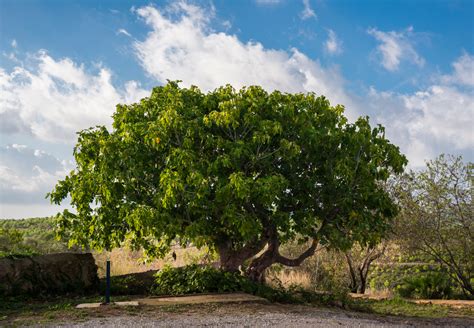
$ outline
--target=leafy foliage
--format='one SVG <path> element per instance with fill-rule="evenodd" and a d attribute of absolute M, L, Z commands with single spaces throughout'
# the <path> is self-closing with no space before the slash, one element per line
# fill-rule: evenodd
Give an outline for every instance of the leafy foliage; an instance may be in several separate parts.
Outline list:
<path fill-rule="evenodd" d="M 246 279 L 239 274 L 224 271 L 207 266 L 191 265 L 189 266 L 175 268 L 168 266 L 159 271 L 155 276 L 155 285 L 152 292 L 157 295 L 179 295 L 199 293 L 228 292 L 242 291 L 242 286 Z"/>
<path fill-rule="evenodd" d="M 458 285 L 468 295 L 474 298 L 474 288 L 472 282 L 474 278 L 474 220 L 472 208 L 472 164 L 463 162 L 461 157 L 441 156 L 436 159 L 427 163 L 426 169 L 416 172 L 411 172 L 401 177 L 396 185 L 395 192 L 402 210 L 396 222 L 399 242 L 408 251 L 421 253 L 433 260 L 440 263 L 448 269 Z"/>
<path fill-rule="evenodd" d="M 243 276 L 238 273 L 226 271 L 207 266 L 193 265 L 175 268 L 168 266 L 159 271 L 155 276 L 155 281 L 154 285 L 151 289 L 151 293 L 155 295 L 181 295 L 203 293 L 245 292 L 253 294 L 269 299 L 270 301 L 293 302 L 297 301 L 292 294 L 281 289 L 272 288 L 266 285 L 254 282 Z"/>
<path fill-rule="evenodd" d="M 274 262 L 295 266 L 313 253 L 318 242 L 336 248 L 348 248 L 356 241 L 363 244 L 380 239 L 389 226 L 390 220 L 397 213 L 397 208 L 380 184 L 388 178 L 390 172 L 400 173 L 406 163 L 405 157 L 385 138 L 383 127 L 371 128 L 368 118 L 360 118 L 351 125 L 344 116 L 342 106 L 331 107 L 327 99 L 310 94 L 285 94 L 275 91 L 270 94 L 259 87 L 249 87 L 236 91 L 229 85 L 204 94 L 196 87 L 180 88 L 176 82 L 170 82 L 165 86 L 154 88 L 151 96 L 131 105 L 117 105 L 112 132 L 101 126 L 81 131 L 74 151 L 77 167 L 48 194 L 52 202 L 59 204 L 69 196 L 76 212 L 64 211 L 57 221 L 60 233 L 76 244 L 108 249 L 119 246 L 127 239 L 133 247 L 143 247 L 150 256 L 165 256 L 172 241 L 177 240 L 184 244 L 191 242 L 199 247 L 206 245 L 218 251 L 222 267 L 234 271 L 247 260 L 268 246 L 264 254 L 249 265 L 260 273 Z M 283 257 L 278 251 L 280 243 L 298 238 L 302 243 L 312 239 L 311 247 L 294 260 Z"/>
<path fill-rule="evenodd" d="M 402 284 L 398 286 L 397 291 L 400 296 L 408 298 L 440 299 L 446 299 L 451 297 L 452 293 L 452 281 L 448 274 L 439 272 L 430 272 L 405 278 Z"/>

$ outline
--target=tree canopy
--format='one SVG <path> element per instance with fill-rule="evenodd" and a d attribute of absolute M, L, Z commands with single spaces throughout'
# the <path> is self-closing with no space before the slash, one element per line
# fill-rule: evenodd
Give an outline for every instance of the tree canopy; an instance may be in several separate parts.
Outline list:
<path fill-rule="evenodd" d="M 297 265 L 314 252 L 318 243 L 345 250 L 355 242 L 364 244 L 381 238 L 398 209 L 380 184 L 392 173 L 401 173 L 407 161 L 398 148 L 387 140 L 382 126 L 371 128 L 368 117 L 362 117 L 350 124 L 343 114 L 343 106 L 332 106 L 325 97 L 312 94 L 289 94 L 276 91 L 269 93 L 257 85 L 237 90 L 228 85 L 207 93 L 201 92 L 197 87 L 181 88 L 176 81 L 153 89 L 151 96 L 131 105 L 118 105 L 114 115 L 112 132 L 102 126 L 81 131 L 74 152 L 77 167 L 49 193 L 50 201 L 59 204 L 69 196 L 75 213 L 66 210 L 58 219 L 59 231 L 74 243 L 109 249 L 120 245 L 126 240 L 134 247 L 143 247 L 150 256 L 165 255 L 171 243 L 177 240 L 183 244 L 191 242 L 198 246 L 207 245 L 219 252 L 222 267 L 232 271 L 253 257 L 247 273 L 259 280 L 264 269 L 275 262 L 287 265 Z M 310 247 L 296 259 L 288 259 L 278 252 L 279 244 L 294 239 L 309 243 Z"/>

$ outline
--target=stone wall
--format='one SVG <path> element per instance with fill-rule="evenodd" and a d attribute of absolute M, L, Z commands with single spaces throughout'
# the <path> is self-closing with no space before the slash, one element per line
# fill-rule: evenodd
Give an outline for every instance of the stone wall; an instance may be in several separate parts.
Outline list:
<path fill-rule="evenodd" d="M 69 253 L 57 253 L 53 254 L 12 259 L 8 258 L 0 259 L 0 295 L 10 295 L 12 296 L 24 294 L 33 295 L 46 294 L 85 293 L 98 291 L 99 281 L 97 274 L 97 268 L 92 254 L 88 253 L 83 254 Z"/>

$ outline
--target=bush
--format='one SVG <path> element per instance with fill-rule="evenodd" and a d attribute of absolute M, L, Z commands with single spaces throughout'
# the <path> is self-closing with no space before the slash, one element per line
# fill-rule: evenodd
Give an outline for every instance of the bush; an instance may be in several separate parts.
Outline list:
<path fill-rule="evenodd" d="M 396 290 L 401 297 L 412 298 L 444 299 L 450 298 L 452 295 L 452 282 L 448 274 L 440 272 L 429 272 L 405 278 L 401 285 L 397 286 Z"/>
<path fill-rule="evenodd" d="M 211 267 L 205 266 L 193 265 L 186 266 L 177 268 L 173 268 L 169 266 L 165 267 L 156 274 L 154 284 L 150 292 L 155 295 L 182 295 L 200 293 L 244 292 L 256 295 L 267 299 L 273 302 L 298 302 L 298 300 L 289 293 L 283 289 L 278 289 L 265 285 L 254 282 L 239 274 L 225 271 Z"/>
<path fill-rule="evenodd" d="M 179 295 L 199 293 L 228 292 L 238 291 L 241 289 L 240 278 L 237 274 L 226 272 L 210 267 L 194 265 L 184 267 L 174 268 L 166 266 L 155 275 L 155 284 L 152 288 L 152 293 L 158 295 Z"/>

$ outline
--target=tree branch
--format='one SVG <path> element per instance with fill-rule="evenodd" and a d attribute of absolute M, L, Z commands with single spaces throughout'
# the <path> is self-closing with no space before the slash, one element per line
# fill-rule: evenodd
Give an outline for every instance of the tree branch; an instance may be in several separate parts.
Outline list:
<path fill-rule="evenodd" d="M 278 253 L 276 255 L 275 262 L 288 266 L 298 266 L 307 258 L 311 256 L 315 253 L 316 250 L 318 245 L 318 241 L 314 238 L 313 240 L 310 247 L 298 257 L 294 259 L 289 259 L 285 257 Z"/>

